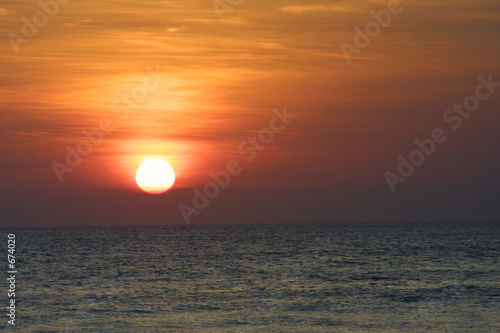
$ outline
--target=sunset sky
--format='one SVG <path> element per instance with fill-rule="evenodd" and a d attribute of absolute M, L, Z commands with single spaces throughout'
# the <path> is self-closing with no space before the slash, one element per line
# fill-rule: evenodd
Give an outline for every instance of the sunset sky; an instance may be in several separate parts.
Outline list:
<path fill-rule="evenodd" d="M 0 30 L 3 37 L 0 47 L 0 226 L 185 224 L 178 205 L 192 205 L 194 190 L 211 181 L 208 173 L 225 169 L 228 161 L 237 160 L 242 170 L 209 205 L 191 218 L 191 224 L 220 223 L 439 221 L 500 220 L 500 164 L 500 86 L 455 130 L 443 120 L 443 113 L 476 92 L 480 76 L 500 83 L 500 2 L 496 0 L 401 0 L 401 12 L 391 16 L 391 22 L 347 62 L 340 43 L 355 45 L 356 27 L 364 31 L 366 23 L 374 20 L 371 12 L 385 10 L 391 1 L 245 0 L 220 1 L 233 9 L 219 14 L 210 0 L 174 1 L 130 0 L 74 0 L 59 4 L 57 13 L 30 38 L 22 40 L 24 26 L 42 10 L 36 0 L 0 1 Z M 442 128 L 449 138 L 392 193 L 384 175 L 386 171 L 397 173 L 399 154 L 407 158 L 416 147 L 414 140 L 428 139 L 435 128 Z M 135 171 L 141 162 L 150 157 L 164 158 L 176 171 L 176 181 L 172 190 L 160 195 L 145 194 L 135 184 Z M 74 149 L 85 137 L 82 132 L 96 130 L 103 120 L 114 127 L 78 166 L 58 179 L 52 162 L 65 163 L 68 145 Z M 237 148 L 260 131 L 282 110 L 296 115 L 251 162 Z M 133 94 L 139 98 L 124 101 Z"/>

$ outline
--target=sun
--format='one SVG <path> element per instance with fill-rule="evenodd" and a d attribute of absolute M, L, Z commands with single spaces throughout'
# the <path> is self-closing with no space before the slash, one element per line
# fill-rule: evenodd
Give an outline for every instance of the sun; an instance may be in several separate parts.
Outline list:
<path fill-rule="evenodd" d="M 136 182 L 140 189 L 141 189 L 145 192 L 152 194 L 157 194 L 164 193 L 172 187 L 175 181 L 175 174 L 173 169 L 166 161 L 159 159 L 151 159 L 142 163 L 136 171 Z"/>

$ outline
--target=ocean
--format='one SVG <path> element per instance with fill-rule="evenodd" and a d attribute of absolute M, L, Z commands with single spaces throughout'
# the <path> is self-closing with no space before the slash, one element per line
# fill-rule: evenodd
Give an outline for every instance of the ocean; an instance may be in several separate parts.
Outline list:
<path fill-rule="evenodd" d="M 374 224 L 235 225 L 120 227 L 17 228 L 1 229 L 7 251 L 7 234 L 16 234 L 16 327 L 11 331 L 28 332 L 305 332 L 472 332 L 500 332 L 500 304 L 499 263 L 500 223 L 402 223 L 398 224 Z M 8 317 L 3 314 L 6 329 Z M 7 306 L 6 293 L 1 293 Z"/>

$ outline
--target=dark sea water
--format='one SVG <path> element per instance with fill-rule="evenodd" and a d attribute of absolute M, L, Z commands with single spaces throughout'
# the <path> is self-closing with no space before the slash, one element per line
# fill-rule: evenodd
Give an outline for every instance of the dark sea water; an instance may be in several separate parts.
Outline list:
<path fill-rule="evenodd" d="M 370 225 L 247 225 L 225 226 L 43 228 L 1 229 L 6 244 L 7 233 L 15 233 L 17 241 L 17 312 L 15 331 L 26 332 L 380 332 L 500 332 L 500 302 L 499 263 L 500 224 L 427 224 Z"/>

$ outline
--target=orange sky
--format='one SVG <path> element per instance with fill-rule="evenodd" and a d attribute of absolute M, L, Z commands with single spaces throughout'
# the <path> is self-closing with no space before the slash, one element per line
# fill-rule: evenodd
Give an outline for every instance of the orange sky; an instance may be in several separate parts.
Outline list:
<path fill-rule="evenodd" d="M 274 110 L 285 107 L 297 116 L 253 162 L 244 165 L 244 172 L 233 180 L 232 187 L 271 188 L 298 187 L 332 188 L 342 186 L 387 190 L 382 173 L 397 166 L 397 156 L 411 151 L 414 139 L 426 136 L 441 123 L 442 112 L 474 91 L 479 74 L 500 78 L 499 63 L 500 3 L 495 0 L 432 1 L 428 0 L 400 1 L 404 9 L 348 64 L 339 46 L 342 41 L 353 44 L 354 26 L 362 27 L 373 18 L 369 11 L 387 8 L 388 1 L 280 1 L 246 0 L 219 18 L 211 1 L 83 0 L 61 4 L 58 13 L 25 44 L 20 44 L 16 53 L 7 37 L 10 32 L 22 35 L 23 17 L 31 18 L 41 9 L 36 1 L 19 0 L 14 2 L 0 1 L 0 32 L 4 38 L 0 46 L 0 76 L 1 186 L 14 192 L 29 188 L 45 191 L 91 189 L 139 191 L 134 183 L 134 172 L 141 161 L 150 156 L 167 158 L 177 172 L 176 188 L 200 187 L 206 182 L 210 171 L 219 171 L 230 159 L 245 160 L 238 152 L 238 144 L 268 125 Z M 499 94 L 495 94 L 441 152 L 413 181 L 414 186 L 462 179 L 472 172 L 491 172 L 494 150 L 481 153 L 474 149 L 499 137 L 491 129 L 491 123 L 498 124 Z M 75 147 L 83 138 L 82 131 L 97 128 L 103 118 L 110 119 L 116 127 L 72 173 L 65 174 L 63 183 L 59 182 L 51 167 L 53 161 L 65 162 L 66 146 Z M 149 76 L 147 69 L 159 69 L 156 77 L 160 82 L 125 117 L 113 103 L 131 92 Z M 467 152 L 476 152 L 472 162 Z"/>

